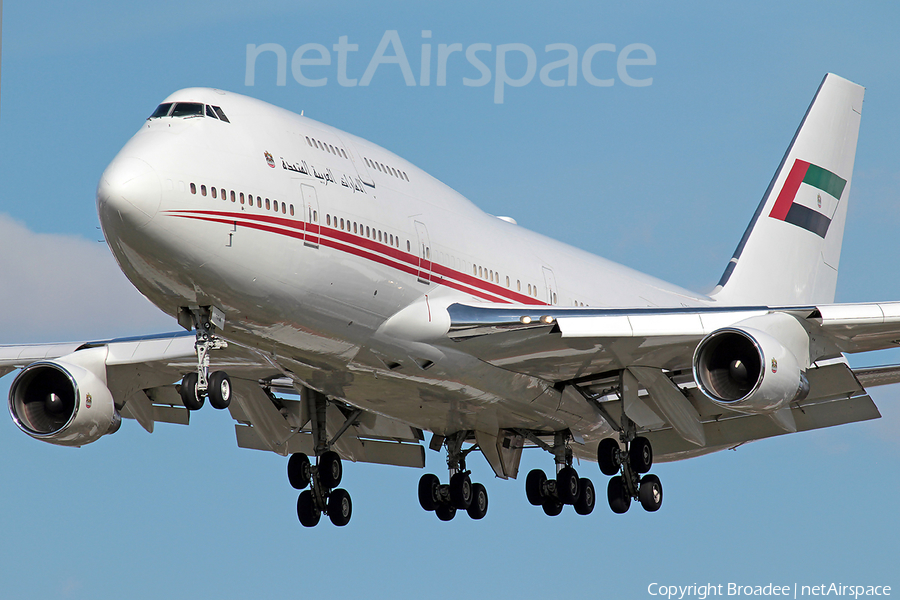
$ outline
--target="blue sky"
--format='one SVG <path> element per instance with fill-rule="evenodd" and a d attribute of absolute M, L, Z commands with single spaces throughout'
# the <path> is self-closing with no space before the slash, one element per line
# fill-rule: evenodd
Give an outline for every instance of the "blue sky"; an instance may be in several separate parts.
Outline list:
<path fill-rule="evenodd" d="M 837 293 L 839 301 L 900 300 L 900 193 L 898 8 L 892 3 L 807 2 L 755 3 L 574 2 L 559 6 L 536 2 L 364 3 L 158 1 L 153 3 L 7 1 L 4 6 L 0 130 L 0 304 L 0 343 L 82 339 L 173 330 L 176 325 L 142 299 L 120 275 L 101 240 L 93 198 L 101 171 L 163 97 L 184 86 L 212 86 L 252 95 L 372 140 L 413 161 L 493 214 L 513 216 L 523 225 L 694 290 L 707 291 L 718 280 L 824 73 L 832 71 L 867 87 Z M 116 434 L 77 451 L 27 439 L 7 418 L 0 422 L 0 593 L 5 598 L 241 598 L 325 593 L 406 599 L 445 591 L 477 597 L 515 594 L 642 598 L 649 583 L 850 584 L 900 586 L 896 565 L 900 392 L 895 386 L 872 391 L 884 419 L 751 444 L 738 450 L 654 468 L 666 488 L 662 511 L 615 516 L 602 504 L 587 518 L 568 509 L 552 520 L 526 502 L 522 481 L 494 481 L 482 459 L 470 461 L 477 480 L 487 484 L 491 504 L 486 520 L 443 523 L 417 506 L 418 470 L 347 464 L 344 483 L 354 498 L 354 518 L 346 528 L 301 528 L 281 457 L 236 448 L 231 419 L 221 412 L 200 411 L 189 428 L 161 425 L 152 436 L 130 421 Z M 545 53 L 546 44 L 572 44 L 581 55 L 594 44 L 647 44 L 657 64 L 632 68 L 652 85 L 632 88 L 618 77 L 613 53 L 597 54 L 594 76 L 615 79 L 612 87 L 592 87 L 579 71 L 575 86 L 549 87 L 536 75 L 528 85 L 504 88 L 503 103 L 495 103 L 495 85 L 465 86 L 480 73 L 463 60 L 448 62 L 447 86 L 407 85 L 397 65 L 381 65 L 368 86 L 339 86 L 336 65 L 303 67 L 310 77 L 329 77 L 322 87 L 302 87 L 288 72 L 285 86 L 276 85 L 274 59 L 259 59 L 254 86 L 245 85 L 247 44 L 280 44 L 289 57 L 303 44 L 335 45 L 343 35 L 360 48 L 348 63 L 348 77 L 360 78 L 386 31 L 397 31 L 417 80 L 422 43 L 439 44 L 523 44 L 534 50 L 539 68 L 560 56 Z M 523 459 L 522 471 L 553 466 L 546 455 L 532 450 Z M 523 55 L 510 52 L 506 71 L 514 78 L 525 73 Z M 428 470 L 446 477 L 442 455 L 428 452 Z M 899 360 L 894 352 L 855 360 L 855 365 Z M 602 490 L 605 480 L 591 463 L 579 466 Z M 482 55 L 496 77 L 494 51 Z M 10 376 L 0 381 L 0 394 L 6 395 Z"/>

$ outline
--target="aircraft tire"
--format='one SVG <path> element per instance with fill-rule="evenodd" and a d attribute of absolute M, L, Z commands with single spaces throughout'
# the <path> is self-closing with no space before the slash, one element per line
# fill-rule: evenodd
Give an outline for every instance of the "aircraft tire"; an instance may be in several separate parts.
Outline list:
<path fill-rule="evenodd" d="M 648 474 L 641 479 L 638 493 L 640 502 L 643 508 L 649 512 L 654 512 L 660 509 L 663 499 L 663 492 L 661 483 L 658 477 L 652 474 Z"/>
<path fill-rule="evenodd" d="M 437 507 L 439 503 L 439 496 L 440 484 L 439 479 L 436 475 L 428 473 L 422 476 L 419 481 L 418 486 L 418 497 L 420 505 L 425 511 L 434 511 Z"/>
<path fill-rule="evenodd" d="M 565 504 L 574 505 L 578 498 L 580 490 L 579 478 L 575 469 L 567 465 L 559 471 L 557 475 L 557 493 L 560 501 Z"/>
<path fill-rule="evenodd" d="M 448 521 L 452 520 L 455 516 L 457 511 L 456 507 L 446 502 L 442 502 L 436 507 L 435 512 L 440 521 Z"/>
<path fill-rule="evenodd" d="M 467 474 L 463 472 L 458 472 L 451 477 L 450 482 L 450 496 L 452 505 L 459 510 L 467 510 L 471 505 L 473 497 L 471 480 Z"/>
<path fill-rule="evenodd" d="M 232 388 L 230 378 L 224 371 L 216 371 L 209 377 L 209 384 L 208 393 L 210 404 L 216 409 L 226 409 L 230 405 L 232 394 Z"/>
<path fill-rule="evenodd" d="M 332 491 L 328 500 L 328 514 L 329 518 L 334 525 L 341 527 L 347 525 L 351 519 L 352 511 L 352 504 L 350 496 L 346 490 L 340 488 Z"/>
<path fill-rule="evenodd" d="M 558 516 L 562 511 L 564 503 L 557 499 L 552 497 L 546 497 L 542 504 L 542 508 L 544 512 L 547 516 Z"/>
<path fill-rule="evenodd" d="M 546 475 L 541 469 L 534 469 L 527 474 L 525 485 L 526 496 L 530 504 L 537 506 L 541 506 L 544 500 L 543 489 L 544 484 L 547 480 Z"/>
<path fill-rule="evenodd" d="M 604 475 L 611 476 L 616 475 L 619 471 L 621 463 L 619 456 L 619 444 L 612 438 L 605 438 L 598 444 L 598 465 L 601 471 Z"/>
<path fill-rule="evenodd" d="M 198 387 L 199 375 L 195 372 L 191 372 L 184 376 L 179 393 L 186 409 L 190 411 L 195 411 L 201 409 L 204 403 L 204 397 L 199 394 Z"/>
<path fill-rule="evenodd" d="M 287 469 L 288 478 L 291 485 L 294 489 L 301 490 L 305 489 L 310 484 L 311 471 L 311 467 L 309 459 L 307 455 L 303 453 L 296 453 L 291 455 L 288 462 Z"/>
<path fill-rule="evenodd" d="M 472 502 L 467 510 L 468 515 L 475 520 L 479 520 L 485 517 L 488 509 L 488 497 L 486 489 L 481 483 L 474 483 L 472 486 Z"/>
<path fill-rule="evenodd" d="M 579 483 L 580 491 L 578 499 L 574 504 L 574 508 L 577 514 L 582 515 L 590 515 L 595 506 L 596 496 L 594 486 L 591 480 L 587 478 L 580 478 Z"/>
<path fill-rule="evenodd" d="M 653 458 L 652 447 L 648 439 L 644 437 L 637 437 L 630 443 L 629 458 L 632 469 L 637 473 L 641 474 L 648 473 L 653 463 Z"/>
<path fill-rule="evenodd" d="M 342 479 L 342 464 L 339 455 L 333 451 L 327 451 L 320 456 L 318 462 L 318 473 L 322 485 L 326 488 L 331 489 L 337 487 L 340 483 Z"/>
<path fill-rule="evenodd" d="M 611 477 L 608 486 L 608 499 L 611 510 L 615 513 L 619 514 L 623 514 L 628 511 L 631 503 L 631 497 L 628 495 L 623 478 L 621 476 Z"/>
<path fill-rule="evenodd" d="M 307 490 L 300 493 L 297 504 L 297 512 L 300 523 L 305 527 L 313 527 L 318 524 L 321 517 L 321 511 L 315 504 L 311 490 Z"/>

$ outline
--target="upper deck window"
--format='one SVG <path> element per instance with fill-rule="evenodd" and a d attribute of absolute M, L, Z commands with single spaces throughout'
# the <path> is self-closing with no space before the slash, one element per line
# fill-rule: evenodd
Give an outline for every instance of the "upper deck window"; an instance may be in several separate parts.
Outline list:
<path fill-rule="evenodd" d="M 169 112 L 170 108 L 172 107 L 172 103 L 162 103 L 157 108 L 149 118 L 157 118 L 166 116 Z"/>
<path fill-rule="evenodd" d="M 171 117 L 179 117 L 204 116 L 204 105 L 200 103 L 186 102 L 176 103 L 171 113 Z"/>

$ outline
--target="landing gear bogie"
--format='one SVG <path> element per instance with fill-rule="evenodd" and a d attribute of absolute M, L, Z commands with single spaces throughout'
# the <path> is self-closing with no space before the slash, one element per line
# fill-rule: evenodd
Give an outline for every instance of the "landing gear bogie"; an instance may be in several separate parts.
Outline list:
<path fill-rule="evenodd" d="M 343 527 L 348 524 L 352 515 L 352 503 L 349 493 L 344 489 L 336 488 L 342 477 L 342 466 L 340 456 L 331 450 L 319 455 L 316 467 L 311 466 L 308 456 L 302 453 L 293 454 L 288 463 L 288 477 L 291 484 L 295 489 L 311 488 L 300 492 L 297 503 L 297 512 L 300 523 L 305 527 L 313 527 L 320 522 L 322 513 L 326 514 L 334 525 Z"/>

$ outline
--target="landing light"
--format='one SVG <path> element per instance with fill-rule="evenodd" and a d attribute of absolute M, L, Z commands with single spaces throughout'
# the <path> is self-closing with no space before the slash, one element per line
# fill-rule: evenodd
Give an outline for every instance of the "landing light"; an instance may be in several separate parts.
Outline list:
<path fill-rule="evenodd" d="M 531 323 L 532 321 L 531 317 L 527 316 L 523 316 L 519 319 L 521 323 L 527 325 Z"/>
<path fill-rule="evenodd" d="M 552 316 L 548 315 L 544 315 L 546 316 L 542 316 L 540 320 L 545 324 L 552 324 L 554 320 Z"/>

